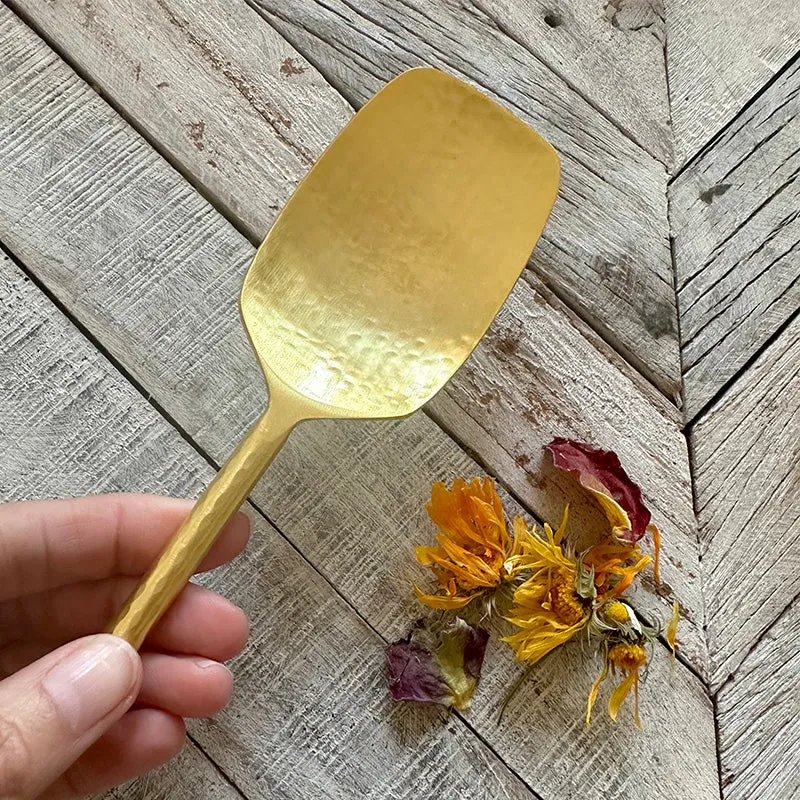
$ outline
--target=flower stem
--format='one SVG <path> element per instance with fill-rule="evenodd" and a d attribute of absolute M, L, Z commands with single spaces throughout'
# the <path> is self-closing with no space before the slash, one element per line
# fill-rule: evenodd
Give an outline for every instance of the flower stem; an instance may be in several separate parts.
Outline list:
<path fill-rule="evenodd" d="M 515 682 L 507 694 L 500 709 L 498 719 L 498 725 L 500 724 L 507 707 L 522 686 L 529 677 L 536 664 L 530 664 L 523 672 Z"/>

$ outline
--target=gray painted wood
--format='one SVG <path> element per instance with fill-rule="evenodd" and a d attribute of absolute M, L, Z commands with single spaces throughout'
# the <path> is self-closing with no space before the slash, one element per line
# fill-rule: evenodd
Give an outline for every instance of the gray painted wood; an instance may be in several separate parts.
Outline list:
<path fill-rule="evenodd" d="M 734 3 L 723 0 L 664 0 L 667 28 L 667 59 L 672 117 L 675 139 L 676 170 L 711 140 L 743 107 L 800 49 L 800 4 L 791 0 L 738 0 Z"/>
<path fill-rule="evenodd" d="M 213 798 L 220 800 L 241 800 L 242 794 L 227 781 L 192 741 L 188 741 L 178 756 L 167 764 L 131 782 L 102 794 L 103 800 L 173 800 L 177 798 Z"/>
<path fill-rule="evenodd" d="M 563 185 L 553 216 L 531 265 L 558 294 L 672 399 L 678 395 L 680 382 L 674 294 L 666 224 L 665 169 L 525 49 L 476 8 L 458 9 L 450 3 L 417 7 L 371 2 L 357 12 L 342 2 L 332 12 L 307 0 L 261 6 L 268 19 L 354 104 L 360 105 L 389 79 L 408 66 L 430 63 L 476 83 L 555 143 L 563 158 Z M 263 237 L 279 207 L 311 160 L 329 141 L 347 117 L 341 98 L 321 85 L 320 76 L 244 2 L 191 4 L 187 0 L 93 1 L 90 12 L 65 0 L 45 4 L 17 0 L 13 3 L 47 35 L 227 212 L 232 211 L 254 241 Z M 288 121 L 293 138 L 303 129 L 302 157 L 293 158 L 281 141 Z M 251 156 L 277 147 L 281 156 Z M 304 93 L 295 93 L 295 82 L 308 82 Z"/>
<path fill-rule="evenodd" d="M 719 687 L 738 666 L 752 645 L 800 591 L 800 469 L 800 317 L 793 322 L 694 428 L 692 434 L 696 499 L 703 555 L 712 686 Z"/>
<path fill-rule="evenodd" d="M 800 772 L 796 767 L 800 760 L 800 718 L 797 713 L 800 704 L 800 602 L 796 600 L 779 618 L 720 691 L 717 698 L 721 775 L 724 800 L 747 800 L 758 798 L 781 800 L 800 796 Z"/>
<path fill-rule="evenodd" d="M 800 307 L 800 79 L 800 61 L 796 62 L 726 131 L 713 148 L 688 167 L 671 186 L 671 221 L 674 239 L 684 376 L 684 404 L 690 419 L 752 358 Z"/>
<path fill-rule="evenodd" d="M 10 3 L 26 16 L 129 116 L 143 133 L 192 177 L 193 182 L 254 240 L 261 240 L 296 186 L 332 138 L 353 114 L 349 106 L 283 38 L 262 23 L 257 13 L 243 3 L 214 0 L 201 4 L 163 0 L 77 3 L 65 0 L 47 3 Z"/>
<path fill-rule="evenodd" d="M 461 6 L 475 14 L 481 12 L 499 28 L 501 32 L 524 47 L 536 61 L 540 61 L 589 101 L 631 138 L 668 166 L 672 157 L 672 138 L 665 71 L 664 42 L 665 33 L 663 1 L 587 3 L 583 0 L 567 0 L 556 3 L 533 0 L 524 3 L 513 0 L 474 0 Z"/>
<path fill-rule="evenodd" d="M 145 146 L 135 168 L 117 164 L 123 132 L 96 157 L 110 164 L 101 168 L 86 162 L 64 180 L 58 170 L 42 185 L 39 166 L 48 143 L 18 154 L 20 171 L 28 176 L 24 190 L 7 199 L 10 215 L 6 236 L 41 276 L 129 367 L 189 433 L 214 457 L 225 458 L 263 404 L 263 385 L 234 309 L 244 270 L 254 250 L 200 200 L 186 183 L 164 168 L 162 162 Z M 663 519 L 667 586 L 642 594 L 642 611 L 660 614 L 671 599 L 671 586 L 687 610 L 684 653 L 701 673 L 705 668 L 702 604 L 697 584 L 696 534 L 693 527 L 685 445 L 674 423 L 667 424 L 630 380 L 620 374 L 558 310 L 544 311 L 528 284 L 520 280 L 514 294 L 517 317 L 538 317 L 542 324 L 533 333 L 525 319 L 515 324 L 520 354 L 543 353 L 541 381 L 551 389 L 537 401 L 545 420 L 537 430 L 529 409 L 519 405 L 519 387 L 535 395 L 537 379 L 508 351 L 508 333 L 492 329 L 473 369 L 489 370 L 504 401 L 492 404 L 477 402 L 469 367 L 457 375 L 447 392 L 458 399 L 451 416 L 448 407 L 437 405 L 439 422 L 509 480 L 539 515 L 560 517 L 560 510 L 542 506 L 544 493 L 530 491 L 546 436 L 557 433 L 595 439 L 597 443 L 619 450 L 650 498 L 669 514 Z M 95 265 L 89 298 L 80 283 L 85 279 L 82 247 L 58 245 L 59 261 L 45 232 L 87 225 L 88 219 L 102 230 L 104 252 L 93 255 Z M 63 195 L 74 190 L 76 180 L 103 199 L 89 210 L 80 202 L 64 207 Z M 73 123 L 78 130 L 51 134 L 79 140 L 87 135 L 84 126 L 105 130 L 81 108 Z M 52 210 L 46 218 L 19 202 L 26 192 L 36 193 L 38 205 Z M 431 426 L 425 429 L 452 452 L 454 445 Z M 96 181 L 99 174 L 114 184 L 114 198 Z M 129 204 L 145 210 L 146 225 L 128 211 Z M 36 109 L 24 106 L 19 118 L 37 117 Z M 503 445 L 496 444 L 494 431 L 505 430 Z M 564 349 L 546 347 L 539 339 L 560 343 Z M 515 461 L 530 458 L 530 474 Z M 174 259 L 180 270 L 165 270 L 164 263 Z M 664 453 L 654 453 L 653 443 L 663 441 Z M 158 314 L 166 314 L 174 326 L 169 330 Z M 202 230 L 195 229 L 190 220 L 203 218 Z M 637 409 L 633 426 L 625 408 Z M 513 453 L 513 468 L 506 469 L 507 453 Z M 580 373 L 581 396 L 573 391 Z M 226 161 L 218 151 L 218 165 L 224 169 Z M 177 302 L 184 306 L 180 315 L 174 314 Z"/>
<path fill-rule="evenodd" d="M 473 82 L 538 130 L 556 146 L 562 158 L 562 189 L 550 222 L 530 266 L 563 299 L 673 399 L 679 384 L 675 368 L 677 338 L 671 265 L 662 220 L 666 220 L 663 165 L 649 157 L 517 42 L 501 31 L 476 5 L 447 0 L 443 2 L 377 0 L 356 4 L 338 0 L 250 0 L 278 30 L 315 64 L 332 84 L 358 107 L 387 80 L 410 66 L 434 65 Z"/>
<path fill-rule="evenodd" d="M 383 640 L 363 622 L 322 577 L 257 513 L 247 557 L 200 580 L 240 604 L 251 619 L 251 640 L 244 653 L 232 662 L 236 685 L 235 700 L 219 717 L 192 725 L 193 736 L 249 799 L 276 795 L 301 800 L 313 796 L 337 798 L 402 796 L 418 787 L 438 786 L 437 794 L 456 800 L 470 791 L 487 800 L 494 797 L 527 798 L 533 796 L 461 722 L 429 709 L 393 705 L 388 696 L 383 669 Z M 0 420 L 0 447 L 5 456 L 0 467 L 0 498 L 11 500 L 115 491 L 140 491 L 193 496 L 212 478 L 213 470 L 54 307 L 5 256 L 0 263 Z M 212 775 L 208 764 L 191 751 L 175 767 L 117 793 L 117 797 L 166 796 L 178 796 L 216 798 L 229 793 Z"/>
<path fill-rule="evenodd" d="M 235 316 L 235 288 L 253 248 L 201 199 L 35 38 L 5 19 L 3 102 L 15 124 L 30 127 L 25 148 L 7 145 L 1 164 L 13 163 L 15 187 L 0 198 L 10 221 L 2 232 L 14 250 L 131 371 L 145 388 L 216 459 L 223 457 L 262 403 L 256 370 Z M 198 740 L 249 797 L 278 791 L 300 797 L 314 773 L 337 778 L 329 796 L 354 796 L 339 788 L 349 779 L 362 795 L 376 782 L 375 797 L 417 795 L 431 786 L 463 797 L 466 784 L 518 796 L 520 789 L 456 719 L 441 720 L 435 712 L 387 707 L 378 641 L 335 596 L 319 593 L 320 580 L 303 559 L 287 563 L 287 548 L 261 524 L 253 557 L 214 577 L 255 617 L 253 645 L 234 670 L 247 677 L 224 724 L 199 724 L 194 730 Z M 253 497 L 271 517 L 281 514 L 281 530 L 385 639 L 395 637 L 419 611 L 410 598 L 413 544 L 432 535 L 422 507 L 432 480 L 480 470 L 427 417 L 418 415 L 396 423 L 306 424 L 296 432 Z M 591 678 L 599 668 L 575 652 L 550 659 L 520 696 L 516 711 L 498 727 L 494 708 L 516 670 L 506 649 L 488 657 L 483 707 L 477 705 L 470 723 L 524 779 L 545 796 L 582 792 L 585 797 L 607 797 L 610 791 L 645 799 L 662 788 L 678 796 L 715 797 L 716 785 L 712 714 L 702 684 L 680 664 L 671 669 L 665 650 L 658 648 L 643 701 L 646 734 L 601 720 L 586 733 L 581 714 Z M 85 462 L 84 453 L 103 452 L 101 443 L 69 447 L 84 485 L 95 486 L 94 466 Z M 283 645 L 285 619 L 302 620 L 297 643 Z M 42 440 L 32 431 L 25 463 L 42 464 L 31 455 Z M 183 444 L 177 444 L 173 458 L 179 464 L 193 463 Z M 158 474 L 164 456 L 149 457 L 148 481 Z M 388 779 L 371 758 L 375 753 L 394 770 Z M 39 397 L 28 378 L 18 395 Z M 134 489 L 142 487 L 122 461 L 120 467 Z M 283 778 L 271 784 L 271 765 L 282 768 Z M 470 765 L 499 783 L 474 778 Z M 329 635 L 339 648 L 327 653 Z M 359 722 L 344 734 L 354 714 Z M 403 772 L 412 760 L 418 772 Z M 288 714 L 283 702 L 298 703 Z M 47 122 L 56 113 L 59 126 Z"/>

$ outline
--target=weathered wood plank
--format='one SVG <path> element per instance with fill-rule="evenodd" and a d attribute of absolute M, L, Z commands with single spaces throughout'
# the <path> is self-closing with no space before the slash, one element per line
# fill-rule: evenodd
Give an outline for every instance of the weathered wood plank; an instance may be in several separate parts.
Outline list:
<path fill-rule="evenodd" d="M 797 502 L 800 491 L 800 318 L 795 320 L 694 428 L 692 434 L 697 510 L 703 555 L 712 686 L 719 687 L 741 662 L 751 646 L 800 590 L 800 509 Z"/>
<path fill-rule="evenodd" d="M 599 3 L 587 3 L 582 0 L 566 0 L 557 4 L 536 0 L 521 3 L 514 0 L 474 0 L 461 6 L 484 13 L 505 34 L 526 48 L 535 59 L 542 62 L 614 122 L 622 130 L 668 167 L 672 157 L 672 135 L 665 74 L 663 2 L 607 2 L 601 10 Z"/>
<path fill-rule="evenodd" d="M 558 149 L 562 159 L 562 187 L 553 217 L 530 265 L 548 285 L 669 396 L 674 399 L 679 383 L 674 369 L 677 339 L 671 265 L 664 236 L 663 167 L 645 154 L 558 78 L 474 5 L 453 0 L 433 4 L 418 0 L 370 0 L 356 5 L 342 0 L 252 0 L 252 4 L 357 107 L 383 83 L 406 68 L 428 63 L 473 82 L 546 136 Z"/>
<path fill-rule="evenodd" d="M 800 599 L 785 611 L 719 692 L 717 699 L 722 788 L 725 800 L 749 800 L 753 798 L 796 798 L 800 795 L 800 719 L 797 713 L 800 703 Z"/>
<path fill-rule="evenodd" d="M 664 0 L 667 29 L 667 61 L 674 140 L 676 171 L 732 119 L 743 107 L 800 49 L 800 4 L 791 0 L 739 0 L 735 4 L 722 0 Z"/>
<path fill-rule="evenodd" d="M 413 787 L 438 785 L 437 793 L 454 800 L 464 797 L 469 787 L 486 800 L 496 797 L 531 798 L 526 788 L 458 719 L 447 722 L 428 709 L 397 707 L 389 700 L 383 673 L 383 642 L 312 568 L 260 515 L 254 515 L 253 541 L 247 558 L 200 580 L 241 604 L 251 619 L 251 643 L 235 661 L 236 698 L 217 719 L 193 724 L 193 735 L 249 798 L 280 795 L 299 800 L 312 796 L 349 797 L 414 796 Z M 5 500 L 126 490 L 195 496 L 214 474 L 207 464 L 5 257 L 0 259 L 0 421 L 0 448 L 6 456 L 0 464 L 0 497 Z M 190 755 L 183 764 L 189 772 L 179 779 L 191 797 L 219 798 L 219 781 L 208 780 L 207 766 Z"/>
<path fill-rule="evenodd" d="M 428 63 L 473 81 L 547 136 L 560 149 L 564 169 L 562 189 L 552 219 L 531 263 L 551 288 L 673 399 L 679 393 L 680 375 L 672 270 L 667 239 L 665 169 L 476 8 L 463 9 L 450 2 L 416 8 L 371 2 L 356 13 L 348 4 L 336 3 L 336 14 L 307 0 L 261 5 L 266 16 L 358 106 L 405 67 Z M 311 158 L 321 151 L 344 121 L 343 103 L 333 94 L 305 117 L 296 110 L 324 96 L 318 75 L 247 5 L 216 0 L 198 6 L 185 0 L 150 0 L 146 2 L 94 0 L 89 13 L 67 0 L 43 4 L 19 0 L 13 3 L 53 41 L 224 208 L 235 212 L 253 240 L 262 238 L 278 209 Z M 292 137 L 303 127 L 304 165 L 293 162 L 294 173 L 275 157 L 245 155 L 274 149 L 288 122 Z M 339 54 L 300 25 L 321 27 L 321 34 L 346 50 Z M 311 89 L 296 97 L 295 82 L 307 80 Z M 216 109 L 208 97 L 226 98 Z M 158 31 L 145 40 L 142 28 Z"/>
<path fill-rule="evenodd" d="M 3 100 L 13 122 L 37 132 L 13 161 L 16 190 L 37 207 L 35 216 L 4 194 L 0 203 L 9 210 L 3 233 L 17 252 L 216 460 L 223 457 L 260 407 L 259 377 L 235 314 L 235 287 L 253 248 L 195 194 L 95 96 L 23 31 L 16 31 L 0 62 L 9 73 Z M 410 601 L 412 547 L 431 532 L 422 528 L 423 504 L 433 480 L 480 469 L 423 414 L 395 423 L 307 424 L 295 433 L 253 496 L 271 514 L 283 510 L 286 535 L 304 552 L 314 553 L 316 565 L 384 638 L 393 638 L 419 611 Z M 580 791 L 589 798 L 606 797 L 611 784 L 632 797 L 649 797 L 659 790 L 703 798 L 715 796 L 714 738 L 710 708 L 701 683 L 679 663 L 670 687 L 664 650 L 658 650 L 643 710 L 649 728 L 643 736 L 601 721 L 587 734 L 580 718 L 591 676 L 598 667 L 571 653 L 551 659 L 520 697 L 518 710 L 498 727 L 494 707 L 517 670 L 505 648 L 489 658 L 483 706 L 472 722 L 524 779 L 546 796 Z M 341 623 L 330 621 L 319 597 L 302 595 L 305 606 L 288 610 L 289 618 L 308 620 L 301 632 L 308 648 L 318 645 L 317 629 L 332 630 L 352 658 L 364 657 L 364 668 L 341 658 L 341 672 L 322 685 L 311 667 L 297 679 L 318 697 L 345 692 L 360 703 L 352 712 L 374 716 L 385 691 L 378 654 L 341 632 Z M 245 693 L 231 713 L 239 722 L 219 731 L 212 725 L 195 730 L 200 743 L 220 742 L 213 756 L 241 787 L 265 791 L 264 762 L 277 758 L 266 744 L 294 733 L 263 720 L 275 718 Z M 258 618 L 279 626 L 272 609 L 286 607 L 286 589 L 310 580 L 295 571 L 288 577 L 270 539 L 253 568 L 235 567 L 230 574 L 237 598 Z M 261 652 L 250 656 L 260 698 L 274 689 L 274 672 L 298 666 L 263 633 Z M 431 715 L 414 712 L 403 744 L 410 759 L 431 750 Z M 310 752 L 338 771 L 345 756 L 320 733 Z M 309 710 L 310 727 L 318 733 L 330 710 Z M 352 683 L 353 673 L 370 669 L 370 691 Z M 316 666 L 325 662 L 318 652 L 302 651 L 301 657 Z M 42 128 L 43 115 L 58 113 L 60 125 Z M 356 728 L 360 748 L 372 736 L 368 727 Z M 380 783 L 374 797 L 404 793 Z M 614 769 L 585 771 L 599 759 Z M 455 746 L 475 760 L 466 743 L 455 739 Z M 421 784 L 404 775 L 407 784 L 419 794 Z M 49 230 L 70 233 L 52 241 Z M 412 712 L 394 709 L 402 719 Z M 274 710 L 276 699 L 262 701 Z"/>
<path fill-rule="evenodd" d="M 283 38 L 261 23 L 257 14 L 242 3 L 231 4 L 218 0 L 201 5 L 164 0 L 78 3 L 58 0 L 53 3 L 13 3 L 70 56 L 96 85 L 102 87 L 151 140 L 155 140 L 231 218 L 255 240 L 261 240 L 297 184 L 336 133 L 349 119 L 353 111 Z M 235 143 L 236 157 L 230 157 L 231 144 Z"/>
<path fill-rule="evenodd" d="M 192 741 L 187 741 L 181 753 L 172 761 L 151 773 L 102 795 L 104 800 L 172 800 L 177 797 L 184 798 L 213 798 L 220 800 L 241 800 L 242 796 L 220 773 Z"/>
<path fill-rule="evenodd" d="M 104 168 L 102 173 L 115 183 L 113 209 L 90 164 L 82 164 L 65 176 L 57 171 L 42 185 L 37 166 L 45 156 L 36 148 L 19 153 L 19 164 L 31 178 L 25 189 L 38 195 L 37 211 L 15 206 L 24 192 L 7 200 L 12 212 L 7 236 L 39 273 L 92 328 L 102 332 L 111 347 L 130 361 L 133 371 L 208 452 L 223 457 L 251 423 L 262 396 L 262 383 L 236 318 L 235 299 L 252 248 L 231 235 L 221 218 L 197 231 L 185 221 L 209 212 L 183 181 L 163 177 L 160 161 L 149 152 L 139 161 L 119 162 L 120 142 Z M 702 673 L 706 665 L 701 602 L 697 581 L 696 536 L 693 525 L 685 443 L 674 424 L 668 424 L 627 380 L 551 305 L 546 312 L 524 280 L 515 288 L 514 314 L 539 318 L 541 325 L 515 322 L 516 354 L 508 351 L 508 331 L 494 327 L 478 361 L 457 376 L 448 392 L 459 400 L 454 408 L 438 404 L 438 420 L 508 479 L 539 515 L 560 517 L 541 491 L 531 490 L 545 437 L 553 431 L 586 438 L 619 450 L 651 501 L 664 510 L 666 580 L 687 610 L 684 653 Z M 84 254 L 76 246 L 68 259 L 59 243 L 59 263 L 54 262 L 46 232 L 84 226 L 90 222 L 104 230 L 106 251 L 94 253 L 95 271 L 94 300 L 88 302 L 81 286 Z M 533 398 L 537 389 L 519 356 L 541 358 L 542 381 L 552 389 L 535 401 L 536 414 L 552 421 L 536 423 L 520 398 L 521 386 Z M 66 206 L 60 198 L 78 183 L 103 198 L 88 216 L 82 203 Z M 473 376 L 482 369 L 490 373 L 501 402 L 477 403 Z M 640 606 L 651 614 L 671 600 L 671 591 L 662 586 L 663 598 L 644 592 Z M 146 230 L 127 210 L 130 204 L 158 209 Z M 217 266 L 200 265 L 192 254 L 198 248 L 202 259 L 211 252 Z M 181 269 L 165 274 L 161 261 L 174 259 Z M 582 394 L 575 394 L 576 371 L 582 372 Z M 41 219 L 41 206 L 57 212 L 51 219 Z M 635 425 L 629 424 L 628 407 L 637 409 Z M 63 135 L 79 139 L 87 134 L 64 130 Z M 135 288 L 126 286 L 132 271 L 137 275 Z M 178 298 L 184 304 L 179 317 L 173 312 Z M 82 128 L 85 122 L 76 110 L 75 126 Z M 167 330 L 159 313 L 174 321 Z M 223 169 L 227 160 L 220 151 L 217 162 Z M 161 211 L 169 205 L 183 208 L 179 212 Z M 37 112 L 24 108 L 21 120 Z M 205 269 L 207 288 L 199 287 Z M 519 463 L 530 458 L 528 472 Z M 667 564 L 683 565 L 679 573 Z M 163 253 L 157 262 L 152 253 Z"/>
<path fill-rule="evenodd" d="M 800 101 L 800 61 L 796 62 L 728 129 L 711 150 L 694 163 L 671 185 L 671 220 L 674 237 L 684 376 L 684 405 L 690 419 L 741 369 L 800 307 Z"/>

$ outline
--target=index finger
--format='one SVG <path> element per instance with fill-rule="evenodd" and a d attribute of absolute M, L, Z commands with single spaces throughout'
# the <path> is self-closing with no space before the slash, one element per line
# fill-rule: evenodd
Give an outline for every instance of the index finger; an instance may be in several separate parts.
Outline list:
<path fill-rule="evenodd" d="M 114 575 L 142 575 L 153 562 L 192 508 L 192 501 L 154 495 L 112 494 L 61 500 L 16 502 L 0 505 L 0 600 L 34 593 L 80 581 L 100 579 Z M 222 533 L 200 566 L 198 571 L 210 569 L 228 561 L 244 549 L 249 535 L 249 519 L 240 511 Z"/>

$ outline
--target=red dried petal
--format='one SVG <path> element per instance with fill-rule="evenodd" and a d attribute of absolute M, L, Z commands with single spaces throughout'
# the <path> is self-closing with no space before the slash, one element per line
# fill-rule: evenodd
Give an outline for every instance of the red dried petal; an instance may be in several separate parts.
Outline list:
<path fill-rule="evenodd" d="M 587 489 L 604 493 L 614 499 L 626 512 L 631 524 L 631 530 L 627 532 L 618 532 L 619 538 L 634 544 L 644 535 L 651 518 L 651 514 L 643 502 L 640 487 L 628 477 L 615 452 L 594 448 L 584 442 L 557 437 L 544 448 L 553 454 L 554 463 L 557 468 L 570 473 Z"/>

